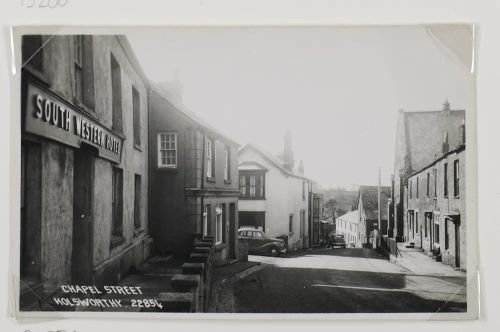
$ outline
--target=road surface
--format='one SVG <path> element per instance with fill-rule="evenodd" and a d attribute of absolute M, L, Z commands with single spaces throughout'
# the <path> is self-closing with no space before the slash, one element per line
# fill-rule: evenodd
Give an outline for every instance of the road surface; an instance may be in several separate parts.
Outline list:
<path fill-rule="evenodd" d="M 235 312 L 246 313 L 346 313 L 423 312 L 462 312 L 466 310 L 465 278 L 454 276 L 437 276 L 419 275 L 391 262 L 372 250 L 359 248 L 349 248 L 345 249 L 320 249 L 286 257 L 249 256 L 249 260 L 262 262 L 259 270 L 234 282 L 233 287 L 234 301 L 233 305 Z"/>

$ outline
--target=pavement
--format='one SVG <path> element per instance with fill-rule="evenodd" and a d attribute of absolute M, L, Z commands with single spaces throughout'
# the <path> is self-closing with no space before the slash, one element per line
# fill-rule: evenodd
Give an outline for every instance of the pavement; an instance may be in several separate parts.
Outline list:
<path fill-rule="evenodd" d="M 250 255 L 246 268 L 237 268 L 238 262 L 231 268 L 233 272 L 216 269 L 214 293 L 215 303 L 211 308 L 210 312 L 267 313 L 352 313 L 363 312 L 367 313 L 380 312 L 461 312 L 466 311 L 465 275 L 432 275 L 418 274 L 402 265 L 392 263 L 373 250 L 360 248 L 348 248 L 346 249 L 318 249 L 297 253 L 292 256 L 276 257 Z"/>
<path fill-rule="evenodd" d="M 212 289 L 211 295 L 208 307 L 208 312 L 213 312 L 232 313 L 236 312 L 234 300 L 234 290 L 233 286 L 236 281 L 246 277 L 252 273 L 266 266 L 259 262 L 253 261 L 247 261 L 245 262 L 234 262 L 230 264 L 218 267 L 214 269 Z"/>
<path fill-rule="evenodd" d="M 465 277 L 466 273 L 464 271 L 458 270 L 448 265 L 435 261 L 417 248 L 406 248 L 405 243 L 398 243 L 398 248 L 401 254 L 401 256 L 396 257 L 395 263 L 400 265 L 409 270 L 413 273 L 418 275 L 439 276 L 448 276 Z"/>

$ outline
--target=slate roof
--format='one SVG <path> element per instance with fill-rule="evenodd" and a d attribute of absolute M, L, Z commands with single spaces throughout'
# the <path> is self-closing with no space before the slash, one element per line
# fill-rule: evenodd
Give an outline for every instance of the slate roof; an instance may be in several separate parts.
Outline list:
<path fill-rule="evenodd" d="M 151 91 L 161 98 L 165 102 L 171 105 L 173 109 L 184 115 L 186 117 L 193 122 L 209 131 L 214 134 L 232 143 L 237 146 L 240 146 L 240 144 L 223 133 L 218 129 L 214 127 L 209 123 L 200 117 L 181 103 L 174 101 L 167 91 L 166 91 L 158 84 L 152 81 L 149 81 L 149 84 Z"/>
<path fill-rule="evenodd" d="M 286 169 L 283 165 L 283 163 L 279 158 L 268 152 L 262 149 L 255 146 L 254 144 L 248 143 L 240 149 L 238 153 L 240 154 L 244 152 L 244 151 L 248 149 L 252 149 L 263 156 L 266 159 L 272 164 L 278 168 L 282 173 L 288 176 L 291 176 L 307 180 L 311 180 L 305 176 L 304 175 L 294 171 L 290 171 Z"/>
<path fill-rule="evenodd" d="M 404 127 L 406 142 L 406 158 L 408 163 L 407 170 L 411 172 L 419 170 L 438 158 L 443 154 L 442 146 L 446 132 L 448 136 L 449 151 L 455 149 L 462 144 L 462 140 L 460 136 L 460 127 L 465 121 L 465 110 L 452 110 L 449 111 L 404 112 Z"/>
<path fill-rule="evenodd" d="M 378 220 L 378 186 L 360 186 L 359 191 L 359 200 L 361 200 L 363 211 L 366 220 Z M 381 220 L 388 220 L 387 211 L 387 205 L 388 201 L 391 197 L 391 187 L 387 186 L 380 186 L 381 196 Z"/>
<path fill-rule="evenodd" d="M 344 220 L 350 223 L 359 223 L 359 214 L 358 210 L 353 210 L 355 211 L 350 211 L 343 215 L 336 218 L 336 220 Z"/>

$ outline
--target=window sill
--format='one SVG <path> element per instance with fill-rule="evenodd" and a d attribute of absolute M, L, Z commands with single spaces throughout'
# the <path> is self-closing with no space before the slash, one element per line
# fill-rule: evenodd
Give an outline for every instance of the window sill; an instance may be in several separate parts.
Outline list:
<path fill-rule="evenodd" d="M 226 184 L 232 184 L 232 181 L 229 179 L 225 179 L 224 182 Z"/>
<path fill-rule="evenodd" d="M 216 182 L 216 178 L 214 177 L 207 177 L 206 180 L 208 182 L 212 182 L 212 183 Z"/>
<path fill-rule="evenodd" d="M 177 166 L 157 166 L 157 170 L 161 172 L 169 172 L 173 173 L 177 172 Z"/>
<path fill-rule="evenodd" d="M 454 196 L 454 199 L 460 199 L 460 195 L 456 196 Z"/>
<path fill-rule="evenodd" d="M 237 197 L 242 200 L 266 200 L 266 198 L 264 197 L 254 197 L 242 196 Z"/>
<path fill-rule="evenodd" d="M 110 244 L 110 248 L 112 249 L 117 247 L 121 245 L 125 242 L 124 236 L 112 235 Z"/>

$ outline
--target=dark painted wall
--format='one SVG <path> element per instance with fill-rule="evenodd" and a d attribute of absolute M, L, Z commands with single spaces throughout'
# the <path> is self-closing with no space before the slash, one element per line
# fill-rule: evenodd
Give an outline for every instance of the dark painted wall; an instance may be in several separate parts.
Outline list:
<path fill-rule="evenodd" d="M 151 233 L 154 239 L 154 248 L 161 254 L 171 253 L 182 256 L 188 255 L 191 248 L 194 233 L 201 233 L 202 215 L 202 205 L 211 204 L 210 224 L 213 228 L 210 233 L 214 235 L 215 219 L 215 211 L 217 204 L 227 204 L 226 225 L 229 225 L 229 203 L 236 203 L 236 215 L 233 219 L 236 224 L 234 228 L 236 233 L 238 220 L 237 212 L 238 186 L 237 152 L 238 146 L 202 126 L 172 104 L 161 94 L 154 90 L 150 94 L 150 131 L 149 135 L 150 149 L 150 221 Z M 158 132 L 177 132 L 177 166 L 173 168 L 164 168 L 158 167 Z M 216 145 L 215 181 L 207 181 L 203 154 L 204 136 L 212 139 Z M 230 181 L 224 181 L 224 145 L 231 146 Z"/>

